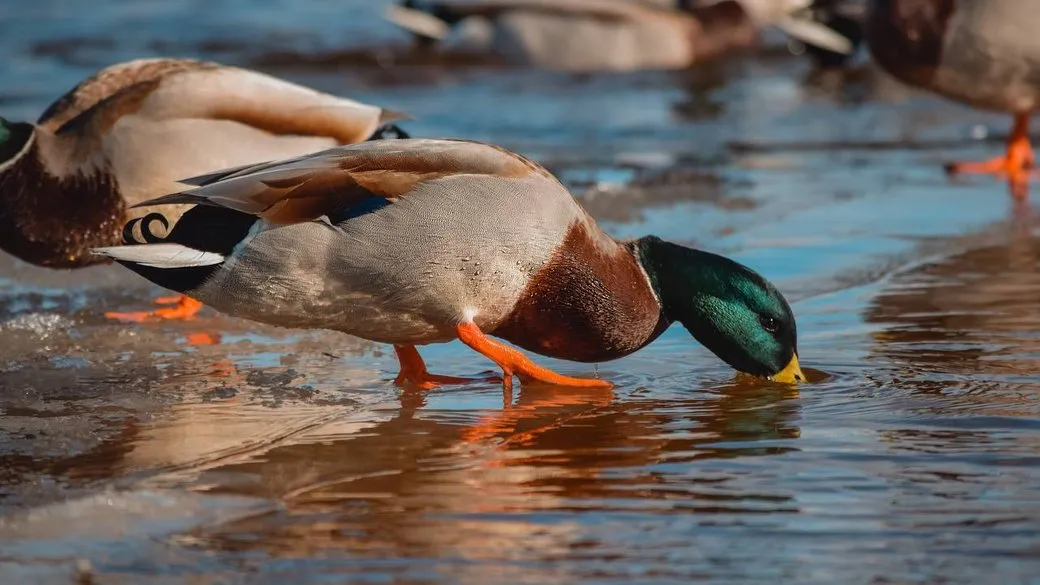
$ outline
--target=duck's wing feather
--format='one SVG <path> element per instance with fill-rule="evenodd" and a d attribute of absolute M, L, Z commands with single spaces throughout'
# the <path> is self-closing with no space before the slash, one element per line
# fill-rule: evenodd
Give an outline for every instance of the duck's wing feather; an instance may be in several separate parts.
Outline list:
<path fill-rule="evenodd" d="M 157 121 L 184 119 L 234 121 L 277 135 L 323 136 L 347 144 L 365 140 L 384 122 L 407 117 L 402 114 L 321 92 L 257 72 L 218 64 L 186 60 L 162 59 L 137 61 L 110 67 L 84 83 L 61 99 L 44 114 L 41 124 L 56 128 L 58 134 L 77 133 L 83 139 L 100 141 L 112 127 L 125 116 L 138 116 Z"/>
<path fill-rule="evenodd" d="M 37 125 L 47 130 L 54 132 L 70 121 L 105 99 L 110 97 L 131 86 L 185 71 L 218 68 L 217 64 L 189 59 L 156 58 L 152 59 L 139 59 L 116 64 L 105 68 L 84 80 L 51 104 L 38 119 Z"/>
<path fill-rule="evenodd" d="M 368 142 L 336 148 L 288 160 L 251 165 L 214 173 L 185 181 L 197 188 L 143 202 L 140 206 L 166 204 L 200 204 L 222 207 L 261 217 L 273 223 L 296 223 L 334 216 L 375 195 L 393 202 L 414 191 L 419 184 L 460 175 L 481 175 L 506 179 L 535 176 L 559 185 L 558 181 L 543 167 L 515 153 L 484 143 L 455 140 L 405 139 L 401 140 Z"/>

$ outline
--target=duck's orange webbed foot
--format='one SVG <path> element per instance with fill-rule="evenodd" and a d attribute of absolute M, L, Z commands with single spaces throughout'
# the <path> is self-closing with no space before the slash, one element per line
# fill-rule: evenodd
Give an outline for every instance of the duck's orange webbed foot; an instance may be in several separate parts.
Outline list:
<path fill-rule="evenodd" d="M 1007 150 L 1005 155 L 981 162 L 957 162 L 946 165 L 946 171 L 950 174 L 995 174 L 1007 177 L 1012 195 L 1020 199 L 1027 195 L 1030 176 L 1035 164 L 1035 155 L 1029 141 L 1028 132 L 1029 114 L 1017 114 L 1015 120 L 1015 124 L 1007 145 Z"/>
<path fill-rule="evenodd" d="M 507 390 L 512 388 L 511 376 L 516 375 L 523 382 L 536 382 L 553 385 L 592 388 L 612 388 L 613 384 L 605 380 L 577 378 L 562 375 L 536 364 L 520 351 L 488 337 L 473 323 L 464 323 L 457 326 L 456 330 L 460 340 L 466 345 L 495 362 L 504 372 L 503 384 Z"/>
<path fill-rule="evenodd" d="M 500 382 L 501 378 L 496 377 L 486 378 L 468 378 L 438 375 L 429 373 L 421 356 L 413 345 L 393 345 L 400 364 L 401 370 L 394 382 L 399 385 L 410 384 L 422 390 L 432 389 L 441 385 L 462 384 L 477 382 Z"/>
<path fill-rule="evenodd" d="M 107 318 L 141 323 L 150 320 L 191 320 L 203 306 L 201 302 L 186 296 L 180 295 L 169 297 L 158 297 L 153 301 L 158 304 L 174 305 L 170 307 L 159 308 L 153 311 L 131 312 L 126 313 L 114 312 L 104 313 Z"/>

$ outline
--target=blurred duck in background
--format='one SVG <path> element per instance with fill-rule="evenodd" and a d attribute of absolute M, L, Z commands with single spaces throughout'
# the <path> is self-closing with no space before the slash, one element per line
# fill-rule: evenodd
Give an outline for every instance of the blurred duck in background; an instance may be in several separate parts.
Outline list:
<path fill-rule="evenodd" d="M 805 43 L 838 54 L 850 53 L 853 45 L 841 35 L 811 18 L 811 0 L 582 0 L 407 0 L 388 9 L 387 19 L 414 34 L 420 43 L 455 41 L 464 48 L 497 53 L 516 64 L 555 70 L 579 72 L 685 68 L 691 64 L 757 44 L 761 29 L 772 26 Z"/>
<path fill-rule="evenodd" d="M 807 10 L 802 13 L 802 18 L 818 24 L 836 33 L 848 41 L 840 46 L 826 42 L 825 37 L 822 43 L 811 37 L 799 39 L 805 46 L 806 52 L 820 69 L 833 69 L 845 67 L 850 64 L 850 60 L 856 55 L 863 42 L 866 6 L 863 0 L 815 0 Z"/>
<path fill-rule="evenodd" d="M 1005 155 L 983 162 L 963 162 L 946 165 L 950 173 L 993 173 L 1007 177 L 1012 195 L 1025 198 L 1035 158 L 1028 137 L 1029 120 L 1040 99 L 1040 0 L 870 0 L 866 20 L 866 39 L 872 56 L 879 65 L 902 81 L 978 108 L 1007 112 L 1015 117 Z"/>
<path fill-rule="evenodd" d="M 400 131 L 386 123 L 405 116 L 388 110 L 327 94 L 259 73 L 215 63 L 178 59 L 140 59 L 110 66 L 84 81 L 47 108 L 36 124 L 0 119 L 0 248 L 27 262 L 53 268 L 78 268 L 107 260 L 89 252 L 91 248 L 123 244 L 124 226 L 148 240 L 165 235 L 190 206 L 164 207 L 161 215 L 150 208 L 130 208 L 135 204 L 183 188 L 177 180 L 223 168 L 295 156 Z M 191 318 L 202 305 L 187 297 L 157 298 L 158 303 L 173 305 L 148 312 L 106 314 L 110 317 L 139 321 L 151 318 Z M 159 236 L 151 233 L 162 226 Z"/>

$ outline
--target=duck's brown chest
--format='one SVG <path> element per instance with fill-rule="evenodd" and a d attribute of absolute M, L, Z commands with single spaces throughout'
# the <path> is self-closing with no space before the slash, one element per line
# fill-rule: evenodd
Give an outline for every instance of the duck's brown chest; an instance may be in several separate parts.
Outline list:
<path fill-rule="evenodd" d="M 34 150 L 0 175 L 0 248 L 29 263 L 56 268 L 75 268 L 107 261 L 103 257 L 91 255 L 91 248 L 121 244 L 122 228 L 126 218 L 126 207 L 114 180 L 104 172 L 59 178 L 53 176 L 43 168 Z"/>
<path fill-rule="evenodd" d="M 506 319 L 497 326 L 492 333 L 522 348 L 547 356 L 581 362 L 597 362 L 615 359 L 636 351 L 657 337 L 668 325 L 646 277 L 630 251 L 618 245 L 613 252 L 603 250 L 589 235 L 583 225 L 572 229 L 549 263 L 536 274 Z"/>

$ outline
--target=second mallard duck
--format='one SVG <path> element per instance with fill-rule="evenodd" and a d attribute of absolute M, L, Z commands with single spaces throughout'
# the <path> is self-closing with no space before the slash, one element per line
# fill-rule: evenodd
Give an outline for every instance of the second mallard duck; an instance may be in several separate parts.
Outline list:
<path fill-rule="evenodd" d="M 393 140 L 339 147 L 294 159 L 233 169 L 185 181 L 197 188 L 145 202 L 140 205 L 193 204 L 163 241 L 99 249 L 95 252 L 114 259 L 158 285 L 185 293 L 225 313 L 277 326 L 332 329 L 394 346 L 402 368 L 398 380 L 425 388 L 468 380 L 429 374 L 414 346 L 457 339 L 499 365 L 509 386 L 511 376 L 558 385 L 609 386 L 609 382 L 569 377 L 547 370 L 492 336 L 547 356 L 582 362 L 608 361 L 632 353 L 654 340 L 673 322 L 680 322 L 696 339 L 737 370 L 787 383 L 805 379 L 798 362 L 795 319 L 786 300 L 773 285 L 749 268 L 727 258 L 649 237 L 619 243 L 604 233 L 553 174 L 523 157 L 491 145 L 455 140 Z"/>
<path fill-rule="evenodd" d="M 1037 36 L 1037 26 L 1040 22 L 1040 0 L 869 0 L 866 18 L 866 39 L 874 59 L 887 71 L 903 82 L 932 91 L 975 107 L 1009 113 L 1014 116 L 1014 125 L 1003 156 L 981 162 L 958 162 L 945 166 L 950 173 L 992 173 L 1007 177 L 1011 193 L 1017 197 L 1025 197 L 1035 166 L 1035 156 L 1029 140 L 1028 129 L 1030 118 L 1040 106 L 1040 43 Z"/>
<path fill-rule="evenodd" d="M 36 124 L 0 119 L 0 248 L 30 263 L 55 268 L 76 268 L 105 260 L 89 253 L 92 247 L 118 244 L 125 221 L 145 216 L 151 210 L 126 208 L 143 201 L 178 189 L 177 179 L 227 167 L 298 155 L 334 146 L 367 140 L 386 122 L 404 116 L 378 107 L 327 94 L 254 71 L 214 63 L 182 59 L 137 59 L 105 68 L 75 87 L 47 109 Z M 178 304 L 152 312 L 108 314 L 121 319 L 140 320 L 151 317 L 179 318 L 193 315 L 202 305 L 189 299 L 168 299 Z M 167 209 L 163 220 L 167 227 L 178 219 L 179 211 Z M 139 223 L 132 229 L 149 228 Z"/>

